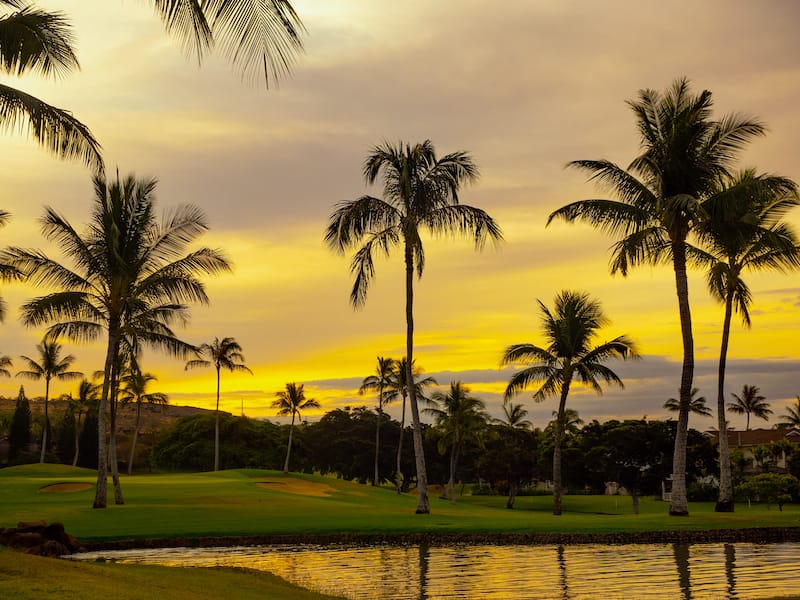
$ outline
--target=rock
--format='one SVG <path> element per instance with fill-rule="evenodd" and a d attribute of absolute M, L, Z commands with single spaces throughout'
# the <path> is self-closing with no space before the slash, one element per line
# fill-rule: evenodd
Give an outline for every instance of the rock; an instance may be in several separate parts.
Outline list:
<path fill-rule="evenodd" d="M 0 544 L 14 548 L 23 549 L 28 553 L 46 556 L 60 556 L 76 552 L 83 549 L 82 544 L 74 537 L 68 534 L 61 523 L 48 524 L 42 521 L 35 522 L 19 522 L 17 528 L 0 528 Z"/>

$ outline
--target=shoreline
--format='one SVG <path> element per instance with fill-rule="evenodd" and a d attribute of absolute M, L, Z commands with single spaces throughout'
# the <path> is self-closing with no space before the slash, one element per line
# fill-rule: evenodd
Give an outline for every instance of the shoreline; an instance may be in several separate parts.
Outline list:
<path fill-rule="evenodd" d="M 82 551 L 93 552 L 97 551 L 188 547 L 195 548 L 271 545 L 388 546 L 407 546 L 418 545 L 441 546 L 464 545 L 575 545 L 598 544 L 612 545 L 635 544 L 652 544 L 749 543 L 764 544 L 769 543 L 800 542 L 800 526 L 702 530 L 673 530 L 605 533 L 465 533 L 325 534 L 178 537 L 133 539 L 89 542 L 81 542 Z"/>

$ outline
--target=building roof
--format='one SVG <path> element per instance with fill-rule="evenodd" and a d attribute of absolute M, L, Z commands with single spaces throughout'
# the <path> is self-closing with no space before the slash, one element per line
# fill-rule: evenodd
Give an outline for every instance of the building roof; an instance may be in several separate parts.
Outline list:
<path fill-rule="evenodd" d="M 800 443 L 800 432 L 796 429 L 753 429 L 749 430 L 728 430 L 727 434 L 729 447 L 748 447 L 775 442 L 781 439 L 785 439 L 791 442 Z M 717 441 L 719 435 L 719 431 L 709 431 L 705 433 Z"/>

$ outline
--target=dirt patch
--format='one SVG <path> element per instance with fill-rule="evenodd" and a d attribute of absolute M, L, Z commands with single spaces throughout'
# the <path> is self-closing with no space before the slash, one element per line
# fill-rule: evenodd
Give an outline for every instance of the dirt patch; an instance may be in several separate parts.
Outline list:
<path fill-rule="evenodd" d="M 256 485 L 261 488 L 284 492 L 293 494 L 318 497 L 326 497 L 338 492 L 335 488 L 326 484 L 298 479 L 288 478 L 284 480 L 266 480 L 257 482 Z"/>
<path fill-rule="evenodd" d="M 59 493 L 85 491 L 94 487 L 92 484 L 87 483 L 56 483 L 40 488 L 39 492 L 52 493 Z"/>

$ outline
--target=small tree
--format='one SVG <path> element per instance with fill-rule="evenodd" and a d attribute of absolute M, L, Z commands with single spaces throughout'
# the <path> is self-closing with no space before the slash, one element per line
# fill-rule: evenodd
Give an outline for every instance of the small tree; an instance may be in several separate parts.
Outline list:
<path fill-rule="evenodd" d="M 778 504 L 780 512 L 785 503 L 789 502 L 800 493 L 800 480 L 792 475 L 771 473 L 763 473 L 753 477 L 748 481 L 736 488 L 737 494 L 749 498 L 767 502 L 768 508 L 774 503 Z"/>

